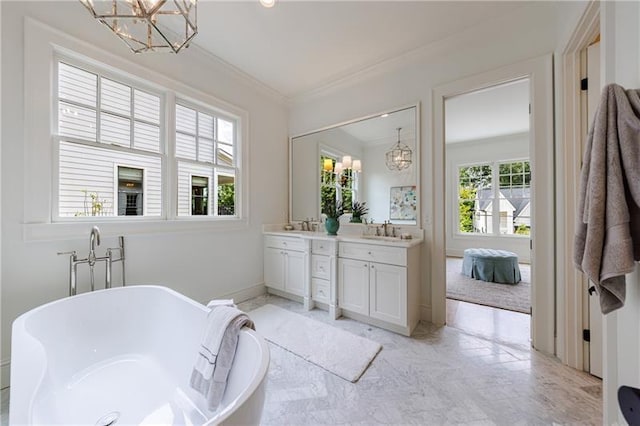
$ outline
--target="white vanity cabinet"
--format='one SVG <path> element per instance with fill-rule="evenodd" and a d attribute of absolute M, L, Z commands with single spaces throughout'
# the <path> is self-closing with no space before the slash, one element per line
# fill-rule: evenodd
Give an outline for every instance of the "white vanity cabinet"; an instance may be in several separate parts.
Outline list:
<path fill-rule="evenodd" d="M 265 235 L 264 260 L 264 273 L 265 285 L 271 289 L 291 295 L 302 297 L 306 297 L 305 286 L 307 279 L 306 267 L 308 256 L 308 243 L 304 239 Z"/>
<path fill-rule="evenodd" d="M 339 246 L 338 269 L 338 303 L 343 315 L 407 335 L 411 334 L 419 320 L 419 245 L 408 247 L 398 247 L 365 243 L 343 242 Z"/>
<path fill-rule="evenodd" d="M 334 319 L 338 317 L 337 306 L 336 284 L 337 241 L 330 239 L 316 238 L 311 240 L 311 300 L 315 302 L 327 305 L 330 315 Z"/>

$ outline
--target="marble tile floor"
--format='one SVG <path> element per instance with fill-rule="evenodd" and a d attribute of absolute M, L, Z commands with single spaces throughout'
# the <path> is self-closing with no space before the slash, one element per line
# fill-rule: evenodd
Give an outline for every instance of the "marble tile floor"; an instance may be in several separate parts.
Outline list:
<path fill-rule="evenodd" d="M 240 304 L 241 309 L 248 311 L 268 303 L 279 306 L 381 343 L 384 347 L 359 381 L 350 383 L 272 344 L 268 386 L 262 425 L 352 424 L 356 425 L 399 424 L 439 425 L 450 424 L 481 425 L 506 425 L 553 424 L 598 425 L 602 423 L 601 381 L 587 374 L 562 365 L 555 359 L 539 353 L 525 344 L 501 343 L 451 327 L 435 327 L 429 324 L 420 324 L 410 339 L 406 337 L 348 319 L 330 320 L 327 313 L 320 310 L 304 311 L 302 305 L 276 296 L 265 295 Z M 2 426 L 8 425 L 8 388 L 2 391 Z"/>
<path fill-rule="evenodd" d="M 330 320 L 326 312 L 317 309 L 306 313 L 300 304 L 277 297 L 266 295 L 241 304 L 240 308 L 248 312 L 268 302 L 381 343 L 384 347 L 358 382 L 350 383 L 272 344 L 268 389 L 262 423 L 266 425 L 353 424 L 367 425 L 380 424 L 417 424 L 424 425 L 457 424 L 509 425 L 520 424 L 602 424 L 601 380 L 562 365 L 559 361 L 531 349 L 528 344 L 501 343 L 451 327 L 435 327 L 429 324 L 420 324 L 410 339 L 406 337 L 348 319 Z"/>
<path fill-rule="evenodd" d="M 528 346 L 531 344 L 531 316 L 527 314 L 450 299 L 446 299 L 446 321 L 447 325 L 461 330 L 466 333 L 475 335 L 495 342 L 509 344 L 516 344 Z"/>

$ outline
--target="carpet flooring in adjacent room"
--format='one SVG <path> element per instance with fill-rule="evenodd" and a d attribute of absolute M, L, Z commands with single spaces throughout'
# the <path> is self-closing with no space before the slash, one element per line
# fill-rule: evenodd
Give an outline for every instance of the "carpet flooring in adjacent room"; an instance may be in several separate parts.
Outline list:
<path fill-rule="evenodd" d="M 516 284 L 503 284 L 483 281 L 468 277 L 462 274 L 462 258 L 447 257 L 447 272 L 446 276 L 447 282 L 447 288 L 446 297 L 452 299 L 530 314 L 531 310 L 531 281 L 530 264 L 519 264 L 522 280 Z"/>

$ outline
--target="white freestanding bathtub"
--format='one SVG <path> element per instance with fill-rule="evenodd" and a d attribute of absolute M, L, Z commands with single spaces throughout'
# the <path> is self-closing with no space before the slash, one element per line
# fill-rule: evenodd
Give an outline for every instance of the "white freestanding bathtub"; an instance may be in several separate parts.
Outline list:
<path fill-rule="evenodd" d="M 208 311 L 204 306 L 168 288 L 156 286 L 133 286 L 91 292 L 59 300 L 36 308 L 22 315 L 13 323 L 10 402 L 10 425 L 182 425 L 259 424 L 264 402 L 266 378 L 269 362 L 269 351 L 264 339 L 246 328 L 241 331 L 235 359 L 221 405 L 216 412 L 207 411 L 205 399 L 189 387 L 190 374 L 198 351 Z"/>

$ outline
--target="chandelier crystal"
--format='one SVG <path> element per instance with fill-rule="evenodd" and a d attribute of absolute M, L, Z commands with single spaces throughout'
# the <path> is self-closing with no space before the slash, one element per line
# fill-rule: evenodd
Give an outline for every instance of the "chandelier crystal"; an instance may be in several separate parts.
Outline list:
<path fill-rule="evenodd" d="M 197 0 L 79 0 L 95 18 L 108 27 L 119 37 L 136 53 L 151 51 L 166 51 L 177 53 L 189 43 L 197 33 Z"/>
<path fill-rule="evenodd" d="M 386 154 L 386 165 L 390 170 L 394 171 L 398 171 L 406 169 L 411 166 L 412 162 L 412 150 L 405 144 L 400 142 L 400 133 L 401 129 L 400 127 L 396 129 L 398 133 L 398 138 L 397 142 Z"/>

